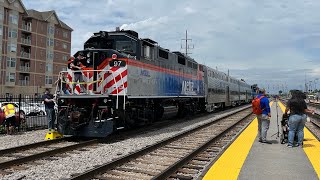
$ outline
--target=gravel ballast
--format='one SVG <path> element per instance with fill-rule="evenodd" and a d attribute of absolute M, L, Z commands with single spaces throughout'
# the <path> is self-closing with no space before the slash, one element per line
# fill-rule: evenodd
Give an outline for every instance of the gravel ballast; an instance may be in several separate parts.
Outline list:
<path fill-rule="evenodd" d="M 42 161 L 44 164 L 33 166 L 27 169 L 4 176 L 0 175 L 0 178 L 7 179 L 17 179 L 23 177 L 26 179 L 55 179 L 70 178 L 72 174 L 80 173 L 93 168 L 98 165 L 109 162 L 113 159 L 126 155 L 129 153 L 145 147 L 175 135 L 182 132 L 193 128 L 207 122 L 215 120 L 221 117 L 232 113 L 235 109 L 234 109 L 214 114 L 211 118 L 204 120 L 199 120 L 200 118 L 177 124 L 151 132 L 140 135 L 118 142 L 113 142 L 109 144 L 100 144 L 98 147 L 84 151 L 79 154 L 71 153 L 67 153 L 69 157 L 62 158 L 52 161 Z M 34 138 L 30 143 L 37 142 L 37 138 L 42 141 L 46 131 L 41 132 L 32 132 L 28 137 L 25 133 L 26 137 L 21 139 Z M 6 146 L 0 148 L 5 148 L 17 146 L 19 144 L 10 145 L 10 142 L 6 142 L 6 140 L 14 141 L 14 136 L 7 136 L 3 137 L 0 137 L 0 142 L 4 142 Z M 27 143 L 27 139 L 26 141 L 19 140 L 20 145 L 23 143 Z M 238 109 L 243 109 L 249 106 L 237 108 Z"/>

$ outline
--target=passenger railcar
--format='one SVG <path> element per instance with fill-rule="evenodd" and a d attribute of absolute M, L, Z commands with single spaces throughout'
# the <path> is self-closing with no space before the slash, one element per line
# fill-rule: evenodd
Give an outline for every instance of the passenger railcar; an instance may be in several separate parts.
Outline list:
<path fill-rule="evenodd" d="M 75 58 L 80 52 L 85 58 L 81 60 L 83 67 L 81 72 L 85 82 L 73 82 L 75 71 L 70 70 L 63 72 L 67 78 L 60 83 L 65 83 L 71 94 L 65 94 L 58 87 L 58 131 L 63 134 L 93 137 L 103 137 L 118 129 L 134 127 L 138 125 L 151 123 L 160 119 L 165 114 L 174 114 L 181 117 L 194 114 L 200 111 L 211 111 L 218 107 L 230 106 L 240 101 L 240 90 L 242 85 L 235 79 L 229 77 L 225 74 L 198 63 L 193 59 L 179 52 L 172 52 L 159 46 L 156 42 L 150 39 L 139 39 L 138 33 L 129 30 L 111 32 L 101 31 L 96 33 L 85 42 L 83 50 L 76 53 Z"/>

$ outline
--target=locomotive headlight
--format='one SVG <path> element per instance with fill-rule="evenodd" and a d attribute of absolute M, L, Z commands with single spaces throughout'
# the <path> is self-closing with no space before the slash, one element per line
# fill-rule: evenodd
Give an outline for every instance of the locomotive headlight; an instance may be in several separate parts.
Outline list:
<path fill-rule="evenodd" d="M 104 99 L 103 102 L 106 103 L 108 102 L 108 99 Z"/>
<path fill-rule="evenodd" d="M 58 101 L 58 105 L 62 105 L 65 101 L 64 99 L 59 99 Z"/>

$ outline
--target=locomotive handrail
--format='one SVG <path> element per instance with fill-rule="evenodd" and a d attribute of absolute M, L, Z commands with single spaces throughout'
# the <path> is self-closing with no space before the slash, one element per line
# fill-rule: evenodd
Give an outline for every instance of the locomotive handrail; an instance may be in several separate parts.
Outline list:
<path fill-rule="evenodd" d="M 60 71 L 60 75 L 64 73 L 65 75 L 65 73 L 74 75 L 74 73 L 79 72 L 83 73 L 80 75 L 88 77 L 87 76 L 86 73 L 92 72 L 97 73 L 97 78 L 99 78 L 99 80 L 91 81 L 89 81 L 89 77 L 88 79 L 87 77 L 85 82 L 78 82 L 68 81 L 61 79 L 60 83 L 60 87 L 59 88 L 57 83 L 56 92 L 57 94 L 57 92 L 58 87 L 59 89 L 60 93 L 62 90 L 62 85 L 63 83 L 70 84 L 77 84 L 81 85 L 83 84 L 87 84 L 86 89 L 86 94 L 89 94 L 89 85 L 96 83 L 103 82 L 104 80 L 104 75 L 101 76 L 99 73 L 103 72 L 110 73 L 112 76 L 115 86 L 117 94 L 116 95 L 116 109 L 118 109 L 119 103 L 119 87 L 116 81 L 116 76 L 119 75 L 120 75 L 122 85 L 124 89 L 123 92 L 124 101 L 123 104 L 123 108 L 125 111 L 125 102 L 126 90 L 124 86 L 124 81 L 121 73 L 119 72 L 115 72 L 111 70 L 74 70 L 70 71 Z M 96 88 L 100 88 L 100 93 L 103 95 L 105 92 L 103 86 L 102 88 L 96 85 Z M 72 95 L 76 94 L 74 92 L 75 87 L 72 87 L 71 90 L 71 95 Z"/>

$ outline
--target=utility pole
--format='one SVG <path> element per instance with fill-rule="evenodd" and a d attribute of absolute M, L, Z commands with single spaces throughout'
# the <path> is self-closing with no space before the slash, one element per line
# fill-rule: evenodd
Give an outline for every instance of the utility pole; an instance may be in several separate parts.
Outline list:
<path fill-rule="evenodd" d="M 183 47 L 182 43 L 181 45 L 181 49 L 185 49 L 185 55 L 191 54 L 193 54 L 187 51 L 190 49 L 194 49 L 194 45 L 188 45 L 188 41 L 191 41 L 192 43 L 192 39 L 188 39 L 188 34 L 186 29 L 185 39 L 181 39 L 181 41 L 185 41 L 185 47 Z"/>
<path fill-rule="evenodd" d="M 306 79 L 306 71 L 305 73 L 305 92 L 309 91 L 308 90 Z"/>

